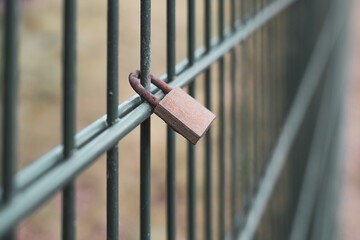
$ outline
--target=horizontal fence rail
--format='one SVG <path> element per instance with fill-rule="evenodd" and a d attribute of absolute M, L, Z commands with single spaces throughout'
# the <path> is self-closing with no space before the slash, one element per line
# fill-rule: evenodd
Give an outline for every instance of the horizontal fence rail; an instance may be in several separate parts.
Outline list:
<path fill-rule="evenodd" d="M 218 1 L 214 12 L 214 1 L 208 0 L 203 1 L 203 47 L 196 49 L 196 40 L 199 34 L 196 29 L 197 13 L 195 0 L 187 0 L 187 58 L 176 64 L 176 0 L 167 0 L 166 18 L 167 58 L 166 74 L 159 77 L 173 87 L 187 87 L 190 96 L 197 97 L 197 90 L 202 89 L 205 106 L 217 114 L 217 120 L 206 134 L 203 149 L 187 144 L 187 239 L 224 239 L 337 239 L 337 214 L 340 143 L 344 87 L 341 82 L 346 56 L 346 27 L 350 1 L 330 0 L 262 0 L 254 1 L 244 0 Z M 76 239 L 75 179 L 103 154 L 107 153 L 107 239 L 119 239 L 119 189 L 124 183 L 119 184 L 119 142 L 140 124 L 140 239 L 151 239 L 151 121 L 152 107 L 136 94 L 119 104 L 119 31 L 122 19 L 119 10 L 121 0 L 108 0 L 107 39 L 107 113 L 76 134 L 76 71 L 77 1 L 64 0 L 63 29 L 63 143 L 16 173 L 17 155 L 17 126 L 19 9 L 22 3 L 18 0 L 4 0 L 4 11 L 3 95 L 2 168 L 0 195 L 0 239 L 14 239 L 17 225 L 59 191 L 63 191 L 62 239 Z M 167 239 L 176 239 L 180 232 L 177 228 L 177 149 L 176 133 L 168 125 L 166 144 L 166 167 L 167 213 L 165 230 Z M 161 100 L 164 96 L 163 92 L 150 83 L 151 61 L 151 0 L 140 0 L 140 81 L 143 86 Z M 204 172 L 202 190 L 203 196 L 198 192 L 197 173 L 199 167 Z M 320 191 L 331 199 L 321 206 Z M 204 166 L 199 166 L 197 156 L 203 151 Z M 202 216 L 198 216 L 199 198 L 202 199 Z M 197 80 L 204 76 L 203 90 Z M 212 32 L 217 19 L 216 38 Z M 203 225 L 200 229 L 199 217 Z"/>

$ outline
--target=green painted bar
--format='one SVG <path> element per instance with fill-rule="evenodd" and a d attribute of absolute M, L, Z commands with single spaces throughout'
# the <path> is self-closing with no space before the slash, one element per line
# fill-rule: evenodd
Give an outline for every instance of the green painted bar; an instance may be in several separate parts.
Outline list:
<path fill-rule="evenodd" d="M 260 178 L 262 177 L 263 173 L 266 168 L 266 161 L 268 158 L 268 145 L 268 132 L 270 128 L 268 125 L 267 110 L 268 108 L 266 104 L 270 102 L 268 98 L 268 84 L 269 82 L 267 78 L 266 65 L 266 45 L 265 47 L 266 41 L 266 37 L 268 24 L 263 28 L 261 30 L 261 70 L 260 74 L 261 88 L 261 130 L 261 137 L 262 141 L 261 148 L 261 161 Z"/>
<path fill-rule="evenodd" d="M 241 4 L 240 12 L 241 11 L 240 15 L 240 19 L 242 24 L 245 22 L 246 16 L 245 17 L 246 13 L 246 10 L 245 12 L 246 6 L 246 0 L 239 0 L 241 1 L 240 5 Z"/>
<path fill-rule="evenodd" d="M 208 240 L 213 240 L 213 229 L 212 222 L 213 224 L 212 215 L 213 210 L 212 207 L 213 200 L 212 197 L 212 186 L 213 188 L 212 179 L 212 128 L 210 127 L 205 137 L 205 165 L 204 182 L 205 186 L 204 197 L 204 213 L 205 233 L 204 237 Z M 207 54 L 209 54 L 211 50 L 212 24 L 212 0 L 205 0 L 204 5 L 205 3 L 204 10 L 205 11 L 204 18 L 204 30 L 205 52 Z M 205 72 L 205 106 L 211 111 L 212 106 L 211 95 L 212 90 L 211 77 L 211 68 L 209 65 Z"/>
<path fill-rule="evenodd" d="M 231 51 L 231 64 L 230 68 L 231 90 L 231 131 L 230 138 L 231 136 L 230 151 L 231 164 L 230 189 L 230 236 L 235 239 L 237 224 L 235 220 L 237 212 L 237 198 L 239 184 L 238 186 L 237 182 L 238 174 L 238 169 L 237 163 L 239 158 L 238 155 L 238 144 L 237 137 L 239 133 L 238 131 L 237 124 L 238 119 L 237 118 L 238 114 L 237 107 L 237 84 L 236 73 L 238 66 L 236 49 L 238 48 L 234 47 Z M 237 6 L 235 0 L 231 0 L 231 20 L 230 25 L 233 33 L 235 33 L 236 19 L 236 14 Z"/>
<path fill-rule="evenodd" d="M 207 133 L 205 137 L 205 180 L 204 178 L 205 186 L 205 194 L 204 198 L 205 204 L 204 203 L 205 213 L 204 211 L 205 217 L 205 239 L 211 240 L 213 236 L 212 215 L 213 210 L 212 207 L 213 203 L 212 194 L 212 186 L 213 188 L 212 179 L 212 161 L 213 157 L 212 152 L 212 129 L 210 128 Z M 212 103 L 210 95 L 212 89 L 211 84 L 211 70 L 210 68 L 205 71 L 205 93 L 206 91 L 205 100 L 205 105 L 210 111 L 211 109 Z"/>
<path fill-rule="evenodd" d="M 3 110 L 3 117 L 2 127 L 3 131 L 2 138 L 2 156 L 3 164 L 1 177 L 2 176 L 3 191 L 2 202 L 5 204 L 11 200 L 15 192 L 14 185 L 14 174 L 16 173 L 17 151 L 17 114 L 18 92 L 19 79 L 18 78 L 18 49 L 19 35 L 18 31 L 19 27 L 19 6 L 20 4 L 18 0 L 5 0 L 4 36 L 4 50 L 3 54 L 4 62 L 3 73 L 4 81 L 2 90 Z"/>
<path fill-rule="evenodd" d="M 108 126 L 112 126 L 118 119 L 118 74 L 119 32 L 119 0 L 108 0 L 107 31 L 107 106 L 107 122 Z M 107 240 L 115 240 L 119 239 L 119 181 L 118 170 L 119 166 L 118 161 L 118 143 L 107 151 L 107 168 L 106 172 L 107 180 L 107 231 Z"/>
<path fill-rule="evenodd" d="M 3 65 L 3 77 L 2 98 L 2 114 L 3 118 L 2 123 L 2 165 L 1 172 L 3 191 L 1 202 L 5 205 L 11 202 L 15 194 L 16 188 L 15 181 L 15 177 L 17 166 L 18 156 L 18 143 L 17 139 L 18 131 L 18 88 L 19 83 L 18 72 L 18 56 L 19 34 L 19 15 L 20 2 L 17 0 L 6 0 L 4 8 L 5 10 L 3 40 L 4 40 Z M 15 225 L 4 235 L 4 240 L 10 240 L 15 239 Z"/>
<path fill-rule="evenodd" d="M 218 122 L 219 126 L 218 131 L 219 136 L 218 167 L 219 180 L 218 189 L 218 239 L 225 239 L 225 198 L 226 194 L 225 187 L 225 156 L 226 138 L 225 121 L 226 123 L 225 114 L 225 59 L 223 55 L 218 61 L 219 71 L 218 79 L 219 81 L 219 86 L 218 90 L 219 98 L 219 109 Z M 224 0 L 219 0 L 218 5 L 218 25 L 219 33 L 218 31 L 219 39 L 219 44 L 223 43 L 224 37 L 224 10 L 225 12 Z"/>
<path fill-rule="evenodd" d="M 150 118 L 149 118 L 141 124 L 140 129 L 141 138 L 140 147 L 141 147 L 140 152 L 140 186 L 140 240 L 147 239 L 151 239 L 151 194 L 151 171 L 150 156 L 151 152 L 150 145 Z"/>
<path fill-rule="evenodd" d="M 64 39 L 63 76 L 63 142 L 64 146 L 63 151 L 65 162 L 72 156 L 75 146 L 76 120 L 76 43 L 76 0 L 64 0 Z M 76 240 L 76 228 L 75 183 L 71 182 L 64 187 L 63 196 L 62 234 L 62 239 L 67 240 Z"/>
<path fill-rule="evenodd" d="M 231 51 L 231 129 L 231 187 L 231 203 L 230 201 L 231 217 L 230 221 L 231 229 L 231 236 L 235 238 L 236 232 L 236 224 L 235 220 L 237 209 L 237 199 L 236 199 L 238 192 L 237 175 L 238 149 L 237 133 L 238 135 L 237 120 L 238 115 L 237 110 L 237 99 L 236 95 L 237 91 L 236 92 L 237 86 L 236 71 L 237 67 L 236 48 Z"/>
<path fill-rule="evenodd" d="M 248 144 L 248 130 L 246 118 L 248 114 L 247 108 L 248 104 L 247 97 L 248 92 L 247 90 L 248 82 L 247 74 L 248 72 L 244 70 L 247 69 L 247 63 L 246 58 L 248 50 L 248 44 L 246 40 L 240 44 L 241 52 L 239 58 L 241 60 L 240 65 L 241 72 L 240 73 L 241 80 L 240 83 L 240 104 L 239 109 L 240 129 L 240 142 L 239 140 L 240 153 L 239 170 L 240 168 L 239 176 L 240 174 L 239 180 L 241 188 L 240 197 L 241 204 L 240 209 L 244 216 L 247 209 L 247 192 L 249 188 L 249 180 L 247 174 L 249 173 L 248 168 L 248 162 L 247 160 L 249 155 L 248 152 L 249 151 Z M 244 9 L 241 14 L 241 21 L 245 22 Z M 241 0 L 241 4 L 244 8 L 245 4 L 245 0 Z"/>
<path fill-rule="evenodd" d="M 237 16 L 236 18 L 237 7 L 236 0 L 231 0 L 230 5 L 231 3 L 230 8 L 231 6 L 231 13 L 230 11 L 231 15 L 230 26 L 233 33 L 234 33 L 234 32 L 236 28 L 236 20 Z"/>
<path fill-rule="evenodd" d="M 188 223 L 188 239 L 191 240 L 195 240 L 196 238 L 196 231 L 197 227 L 196 224 L 197 220 L 196 207 L 196 200 L 197 196 L 196 191 L 196 150 L 195 146 L 190 143 L 188 143 L 188 177 L 187 175 L 188 181 L 188 217 L 187 215 Z M 189 87 L 189 93 L 192 97 L 196 98 L 195 91 L 196 87 L 194 81 Z"/>
<path fill-rule="evenodd" d="M 140 240 L 147 240 L 151 239 L 151 163 L 151 137 L 150 133 L 151 127 L 150 116 L 140 125 Z M 150 83 L 148 76 L 150 72 L 151 60 L 151 0 L 141 0 L 141 49 L 140 63 L 141 79 L 141 83 L 146 89 L 150 90 Z"/>
<path fill-rule="evenodd" d="M 219 162 L 218 169 L 219 174 L 218 197 L 219 225 L 219 239 L 224 239 L 225 235 L 225 193 L 226 195 L 225 186 L 225 156 L 226 138 L 225 133 L 226 135 L 225 124 L 225 83 L 225 61 L 224 57 L 219 59 L 219 114 L 218 118 L 219 128 L 219 154 L 218 158 Z"/>
<path fill-rule="evenodd" d="M 176 134 L 168 125 L 167 130 L 167 239 L 176 239 L 176 145 L 175 140 Z"/>
<path fill-rule="evenodd" d="M 253 194 L 255 190 L 255 149 L 255 137 L 256 139 L 255 132 L 255 91 L 255 72 L 256 70 L 254 66 L 254 61 L 255 55 L 254 51 L 255 49 L 254 44 L 255 44 L 254 40 L 255 36 L 253 35 L 248 41 L 249 55 L 247 56 L 248 66 L 246 70 L 248 73 L 249 80 L 248 81 L 249 86 L 248 101 L 249 106 L 247 108 L 249 116 L 247 120 L 249 129 L 248 131 L 249 139 L 248 147 L 249 149 L 249 153 L 248 158 L 244 161 L 247 161 L 249 166 L 249 171 L 248 175 L 249 183 L 249 188 L 247 193 L 248 195 L 248 207 L 250 208 L 252 201 Z"/>
<path fill-rule="evenodd" d="M 187 156 L 188 160 L 188 172 L 187 176 L 188 186 L 188 213 L 187 218 L 188 224 L 188 240 L 196 240 L 196 219 L 197 217 L 196 210 L 196 153 L 195 146 L 189 142 L 188 145 L 188 152 Z M 188 33 L 187 40 L 188 46 L 187 50 L 188 52 L 189 66 L 194 65 L 195 61 L 196 40 L 196 36 L 195 29 L 196 24 L 195 11 L 196 13 L 195 4 L 195 0 L 188 0 L 188 8 L 187 29 Z M 196 84 L 195 79 L 189 84 L 189 93 L 192 97 L 196 98 Z"/>
<path fill-rule="evenodd" d="M 251 201 L 253 200 L 255 193 L 256 195 L 259 179 L 258 173 L 259 165 L 259 144 L 260 140 L 259 135 L 259 127 L 258 129 L 260 119 L 258 114 L 259 108 L 258 102 L 260 97 L 259 92 L 259 88 L 258 84 L 259 80 L 258 74 L 259 76 L 258 66 L 259 54 L 258 49 L 259 51 L 258 41 L 259 43 L 259 33 L 260 29 L 251 37 L 252 57 L 251 68 L 249 69 L 253 76 L 253 83 L 251 95 L 252 101 L 251 111 L 252 117 L 252 134 L 253 138 L 252 147 L 252 156 L 251 163 L 253 168 L 252 171 Z M 254 0 L 256 1 L 252 1 L 251 10 L 252 16 L 257 13 L 257 4 L 258 0 Z"/>
<path fill-rule="evenodd" d="M 174 130 L 169 126 L 167 126 L 167 240 L 176 240 L 176 134 Z M 168 82 L 172 82 L 175 77 L 176 53 L 176 29 L 175 14 L 176 0 L 167 0 L 167 68 Z"/>
<path fill-rule="evenodd" d="M 107 207 L 107 239 L 119 239 L 119 204 L 118 193 L 119 189 L 118 174 L 118 144 L 107 151 L 107 170 L 106 174 L 107 178 L 107 203 L 106 201 Z"/>

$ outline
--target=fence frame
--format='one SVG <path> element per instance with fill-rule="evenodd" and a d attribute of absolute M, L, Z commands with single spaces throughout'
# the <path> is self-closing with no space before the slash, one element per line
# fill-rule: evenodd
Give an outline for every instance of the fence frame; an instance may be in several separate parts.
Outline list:
<path fill-rule="evenodd" d="M 17 153 L 17 134 L 18 64 L 19 18 L 20 0 L 5 0 L 4 49 L 4 61 L 2 159 L 3 163 L 2 174 L 3 185 L 0 191 L 0 235 L 8 239 L 15 239 L 14 231 L 18 223 L 38 208 L 58 191 L 63 191 L 63 209 L 62 234 L 63 239 L 76 239 L 75 193 L 74 180 L 103 153 L 107 152 L 107 239 L 118 239 L 119 234 L 118 223 L 119 219 L 118 212 L 118 142 L 140 124 L 140 145 L 140 210 L 140 239 L 150 239 L 151 234 L 150 225 L 151 209 L 150 186 L 151 181 L 150 168 L 151 158 L 150 123 L 151 107 L 137 95 L 133 95 L 127 102 L 118 103 L 119 0 L 108 0 L 107 39 L 107 114 L 103 116 L 76 134 L 76 0 L 64 0 L 64 15 L 63 42 L 64 46 L 63 69 L 63 144 L 56 147 L 27 167 L 16 173 Z M 255 235 L 301 125 L 317 89 L 328 60 L 344 34 L 342 30 L 346 24 L 349 2 L 332 1 L 321 31 L 315 45 L 291 107 L 284 123 L 283 128 L 267 164 L 266 170 L 253 200 L 251 207 L 240 224 L 235 220 L 239 217 L 236 211 L 238 191 L 238 173 L 238 131 L 241 127 L 238 121 L 237 89 L 233 87 L 231 93 L 231 122 L 233 129 L 231 133 L 231 229 L 229 234 L 226 230 L 225 167 L 226 138 L 225 85 L 225 54 L 230 53 L 231 59 L 231 68 L 230 77 L 232 86 L 236 86 L 237 76 L 236 68 L 238 63 L 236 48 L 270 21 L 301 1 L 297 0 L 251 1 L 230 1 L 231 11 L 230 29 L 225 29 L 225 0 L 219 0 L 218 11 L 218 38 L 212 38 L 212 0 L 204 0 L 204 47 L 196 50 L 195 9 L 195 0 L 188 0 L 188 57 L 176 65 L 176 44 L 175 0 L 167 0 L 167 73 L 160 77 L 173 88 L 189 86 L 189 94 L 195 97 L 196 79 L 200 74 L 205 73 L 205 106 L 211 110 L 213 106 L 212 98 L 212 67 L 217 62 L 219 67 L 219 99 L 220 111 L 218 119 L 219 135 L 218 169 L 219 173 L 218 209 L 219 229 L 217 239 L 224 239 L 228 235 L 241 240 L 253 239 Z M 168 126 L 167 134 L 167 239 L 176 239 L 176 149 L 175 132 Z M 141 84 L 160 99 L 165 95 L 155 87 L 150 85 L 149 79 L 151 60 L 150 38 L 151 34 L 151 0 L 141 0 L 141 35 L 140 57 Z M 213 231 L 213 179 L 212 172 L 213 162 L 212 149 L 214 141 L 211 127 L 205 138 L 205 188 L 204 199 L 205 239 L 215 239 Z M 196 239 L 196 181 L 195 146 L 188 144 L 188 239 Z M 296 223 L 290 239 L 302 239 L 299 234 L 309 232 L 307 227 Z M 331 126 L 337 126 L 342 94 L 335 102 Z M 241 18 L 237 20 L 237 6 L 241 7 Z M 297 213 L 294 221 L 301 221 L 301 213 Z M 261 103 L 262 108 L 257 111 L 266 111 L 266 103 Z M 267 127 L 256 122 L 258 129 Z M 256 94 L 261 94 L 260 90 L 254 90 Z M 259 160 L 255 164 L 264 164 Z M 260 133 L 256 132 L 256 139 Z M 333 138 L 339 137 L 336 133 Z"/>

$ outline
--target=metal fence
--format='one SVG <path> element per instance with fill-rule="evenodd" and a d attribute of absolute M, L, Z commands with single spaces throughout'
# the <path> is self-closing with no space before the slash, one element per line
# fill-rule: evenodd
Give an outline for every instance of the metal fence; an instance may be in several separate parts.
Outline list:
<path fill-rule="evenodd" d="M 196 151 L 203 150 L 189 144 L 187 151 L 188 170 L 187 219 L 188 239 L 196 239 L 199 233 L 196 217 L 198 207 L 204 207 L 204 239 L 338 239 L 337 208 L 340 170 L 339 153 L 341 137 L 342 103 L 346 42 L 346 27 L 349 2 L 341 0 L 244 0 L 218 1 L 215 15 L 213 0 L 204 0 L 204 47 L 196 49 L 195 39 L 198 33 L 195 29 L 196 15 L 195 0 L 188 0 L 187 58 L 176 65 L 176 39 L 175 0 L 167 0 L 167 74 L 160 77 L 174 87 L 188 87 L 189 94 L 195 97 L 197 91 L 196 78 L 204 73 L 205 85 L 205 106 L 217 112 L 218 140 L 211 127 L 205 136 L 204 197 L 203 206 L 197 206 L 196 173 Z M 53 149 L 24 169 L 16 171 L 18 146 L 17 141 L 18 78 L 19 0 L 5 0 L 2 102 L 3 109 L 2 156 L 2 181 L 0 215 L 0 236 L 4 239 L 14 239 L 17 224 L 59 191 L 63 191 L 62 238 L 67 240 L 76 239 L 75 192 L 74 179 L 102 154 L 107 152 L 107 239 L 119 239 L 118 190 L 121 186 L 118 181 L 118 142 L 140 124 L 141 134 L 139 150 L 141 154 L 140 187 L 140 239 L 150 239 L 151 200 L 150 195 L 150 125 L 151 107 L 136 95 L 118 106 L 118 87 L 119 0 L 108 0 L 107 114 L 76 134 L 76 32 L 77 11 L 75 0 L 64 0 L 63 49 L 63 144 Z M 167 239 L 176 239 L 176 150 L 175 131 L 167 128 Z M 141 84 L 162 99 L 163 93 L 149 83 L 150 64 L 151 0 L 141 0 Z M 212 33 L 217 20 L 217 37 Z M 228 220 L 225 213 L 228 209 L 232 213 Z M 214 213 L 214 194 L 218 205 Z M 231 89 L 230 96 L 226 96 L 226 88 Z M 213 178 L 213 167 L 219 175 Z M 214 190 L 214 179 L 219 182 Z M 213 90 L 215 80 L 218 88 Z M 225 168 L 231 168 L 230 175 Z M 225 198 L 229 191 L 231 198 Z"/>

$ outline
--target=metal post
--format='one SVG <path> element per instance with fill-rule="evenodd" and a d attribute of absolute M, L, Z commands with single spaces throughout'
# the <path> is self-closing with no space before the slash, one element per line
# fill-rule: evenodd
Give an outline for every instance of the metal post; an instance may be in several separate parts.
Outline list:
<path fill-rule="evenodd" d="M 76 0 L 64 0 L 64 46 L 63 69 L 63 140 L 64 148 L 63 152 L 65 160 L 70 157 L 71 157 L 74 151 L 75 144 L 76 122 Z M 62 228 L 62 238 L 65 240 L 76 240 L 76 222 L 75 199 L 75 186 L 74 182 L 70 182 L 64 189 L 63 194 L 63 205 Z"/>
<path fill-rule="evenodd" d="M 196 157 L 195 146 L 188 142 L 188 240 L 196 240 L 196 178 Z M 195 40 L 196 36 L 195 31 L 196 22 L 195 15 L 195 0 L 188 0 L 188 52 L 189 66 L 194 65 L 195 59 L 196 42 Z M 195 78 L 189 86 L 189 94 L 195 98 L 196 91 Z"/>
<path fill-rule="evenodd" d="M 169 126 L 167 126 L 167 239 L 172 240 L 176 239 L 176 135 L 173 129 Z M 167 68 L 168 82 L 174 81 L 175 76 L 176 54 L 176 34 L 175 11 L 176 4 L 175 0 L 167 0 Z"/>
<path fill-rule="evenodd" d="M 2 179 L 3 190 L 2 203 L 5 205 L 10 203 L 15 193 L 15 180 L 14 176 L 16 172 L 17 154 L 17 125 L 18 87 L 19 83 L 18 76 L 18 51 L 19 35 L 18 31 L 19 27 L 19 6 L 20 4 L 18 0 L 5 0 L 4 47 L 4 53 L 3 57 L 4 65 L 4 75 L 3 90 L 2 94 L 3 98 L 3 102 L 2 149 L 2 162 L 3 162 L 1 175 Z M 5 240 L 10 240 L 15 238 L 14 229 L 12 229 L 4 237 Z"/>
<path fill-rule="evenodd" d="M 211 126 L 206 135 L 205 151 L 205 194 L 204 198 L 205 204 L 204 203 L 205 209 L 205 240 L 212 240 L 212 178 L 212 142 L 212 131 Z M 212 8 L 212 0 L 205 0 L 205 17 L 204 21 L 205 25 L 205 43 L 206 53 L 209 53 L 211 48 L 211 39 L 212 33 L 211 29 L 212 25 L 212 14 L 211 16 Z M 205 70 L 205 93 L 206 91 L 205 100 L 205 105 L 210 111 L 212 107 L 212 103 L 211 99 L 212 97 L 211 70 L 211 66 Z"/>
<path fill-rule="evenodd" d="M 118 0 L 108 0 L 107 33 L 107 111 L 107 124 L 110 126 L 114 124 L 118 119 L 118 59 L 119 27 L 119 4 Z M 117 240 L 119 237 L 119 207 L 118 190 L 119 186 L 118 177 L 118 146 L 117 144 L 107 151 L 107 225 L 107 239 L 112 240 Z"/>
<path fill-rule="evenodd" d="M 225 60 L 223 55 L 219 60 L 219 121 L 219 154 L 218 158 L 219 164 L 218 169 L 219 173 L 218 209 L 219 213 L 218 214 L 219 218 L 218 225 L 219 223 L 218 239 L 225 239 L 225 178 L 225 153 L 226 139 L 225 132 L 226 134 L 225 123 L 225 64 Z M 224 0 L 219 0 L 218 14 L 219 26 L 219 44 L 221 44 L 224 39 Z"/>
<path fill-rule="evenodd" d="M 237 103 L 236 90 L 237 86 L 236 77 L 237 64 L 236 53 L 236 47 L 231 50 L 231 84 L 231 147 L 231 195 L 230 210 L 231 212 L 230 217 L 231 235 L 234 239 L 236 235 L 236 223 L 235 221 L 237 209 L 236 208 L 237 186 L 238 188 L 237 181 L 237 158 L 238 160 L 237 152 L 238 154 L 237 147 Z M 236 30 L 235 28 L 236 14 L 236 0 L 231 0 L 231 29 L 234 34 Z"/>
<path fill-rule="evenodd" d="M 150 117 L 141 124 L 140 131 L 140 169 L 140 229 L 140 240 L 150 239 L 151 229 L 150 230 L 151 222 L 151 195 L 150 197 L 151 189 L 151 166 L 150 162 L 151 160 L 150 156 L 151 152 L 150 142 L 151 138 L 150 131 L 151 128 Z M 141 83 L 146 89 L 150 89 L 150 83 L 148 76 L 150 72 L 151 58 L 151 0 L 141 0 L 141 64 L 140 68 L 141 74 Z"/>

